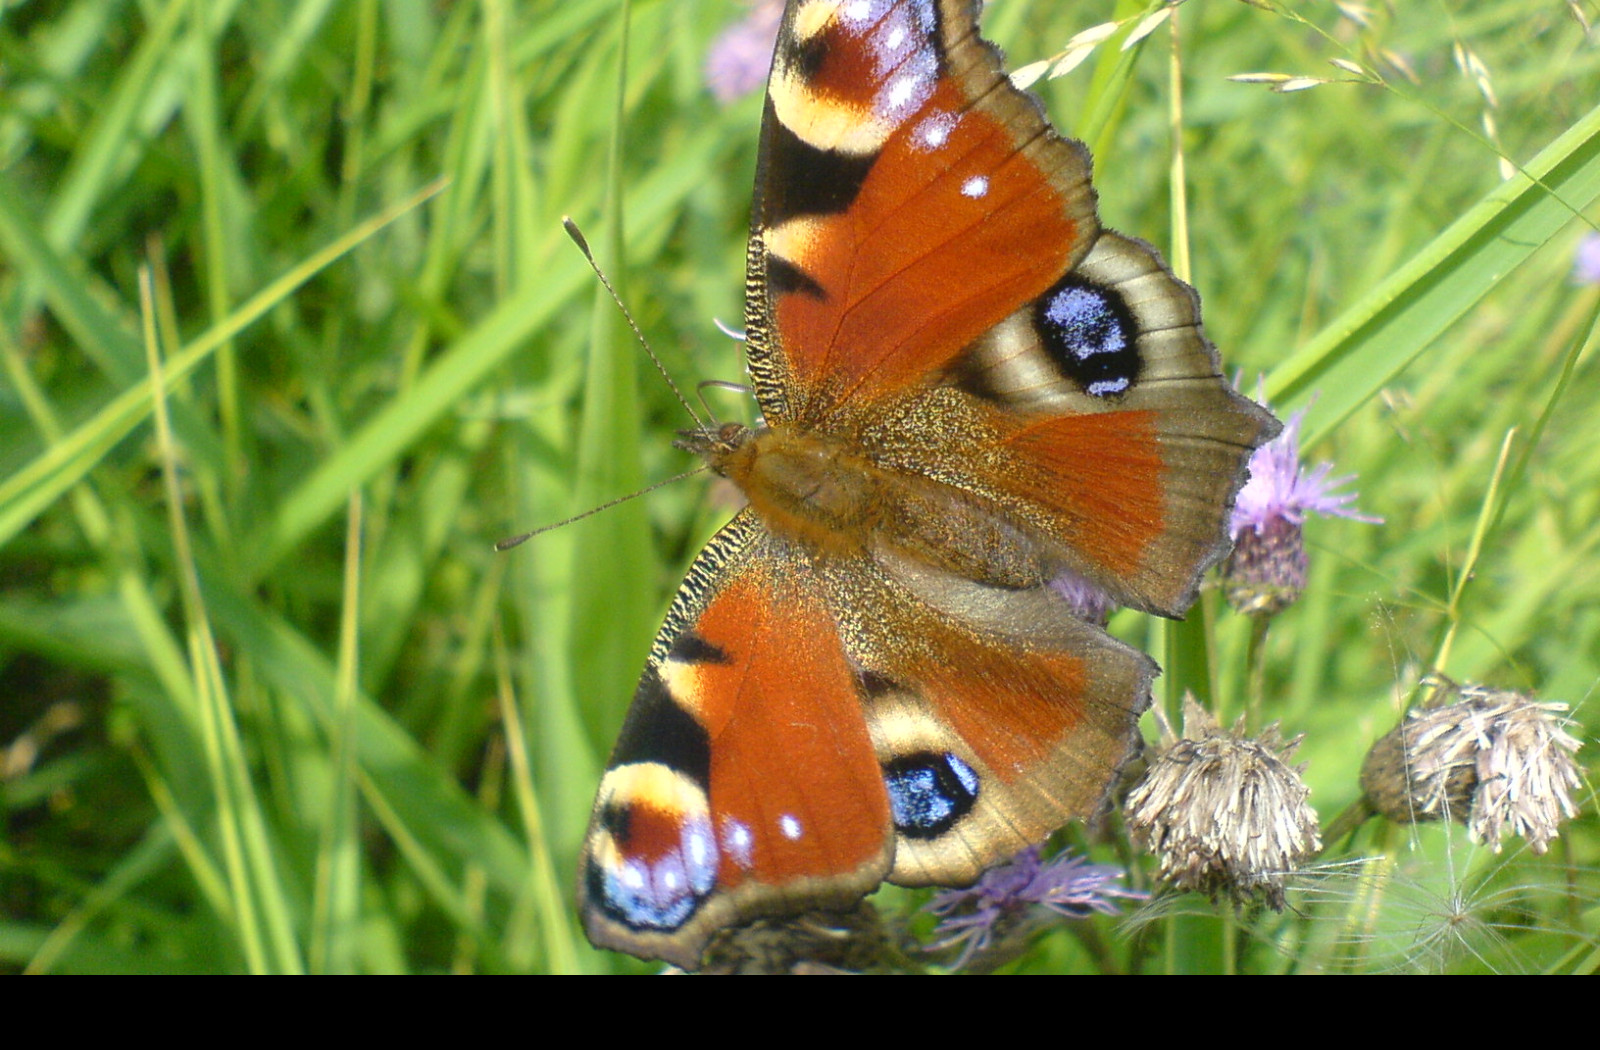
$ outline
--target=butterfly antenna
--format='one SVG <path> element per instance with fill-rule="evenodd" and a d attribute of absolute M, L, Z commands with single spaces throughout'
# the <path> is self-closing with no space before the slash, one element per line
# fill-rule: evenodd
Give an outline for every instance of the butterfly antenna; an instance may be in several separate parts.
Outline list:
<path fill-rule="evenodd" d="M 680 403 L 693 420 L 697 429 L 706 430 L 705 426 L 661 361 L 651 348 L 641 330 L 609 280 L 596 262 L 585 237 L 572 219 L 564 215 L 562 222 L 564 230 L 579 248 L 596 276 L 611 297 L 645 352 Z M 612 503 L 595 509 L 604 509 Z"/>
<path fill-rule="evenodd" d="M 688 478 L 704 472 L 708 467 L 703 464 L 696 468 L 658 482 L 638 491 L 614 499 L 566 519 L 542 526 L 529 532 L 496 542 L 493 547 L 498 553 L 510 550 L 539 535 L 577 522 L 665 486 Z"/>

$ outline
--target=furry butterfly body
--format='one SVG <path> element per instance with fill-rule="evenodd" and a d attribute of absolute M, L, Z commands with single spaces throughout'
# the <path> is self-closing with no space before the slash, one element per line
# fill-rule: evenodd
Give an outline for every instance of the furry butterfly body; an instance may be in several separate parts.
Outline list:
<path fill-rule="evenodd" d="M 1229 389 L 1199 328 L 1198 301 L 1145 244 L 1099 227 L 1086 150 L 1053 132 L 1036 103 L 1007 82 L 997 52 L 978 36 L 972 0 L 790 0 L 779 36 L 765 109 L 748 259 L 746 322 L 750 369 L 763 423 L 684 433 L 680 443 L 742 489 L 749 503 L 695 560 L 656 640 L 599 792 L 580 870 L 580 907 L 594 943 L 694 968 L 717 932 L 761 916 L 849 906 L 885 879 L 905 885 L 961 885 L 1075 817 L 1092 815 L 1133 748 L 1156 666 L 1145 656 L 1078 618 L 1051 584 L 1076 575 L 1123 604 L 1175 617 L 1191 604 L 1202 572 L 1226 553 L 1226 521 L 1251 451 L 1277 430 L 1271 416 Z"/>

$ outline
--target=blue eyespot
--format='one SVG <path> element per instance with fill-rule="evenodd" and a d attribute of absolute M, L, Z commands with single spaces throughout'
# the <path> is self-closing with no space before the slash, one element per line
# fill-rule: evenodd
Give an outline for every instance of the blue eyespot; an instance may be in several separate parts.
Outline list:
<path fill-rule="evenodd" d="M 1084 392 L 1097 398 L 1125 393 L 1136 381 L 1141 363 L 1137 346 L 1138 326 L 1121 296 L 1111 290 L 1069 275 L 1035 303 L 1035 329 L 1056 366 Z"/>
<path fill-rule="evenodd" d="M 889 796 L 893 823 L 900 833 L 911 838 L 933 838 L 947 831 L 972 809 L 980 790 L 979 778 L 972 768 L 956 755 L 949 753 L 922 752 L 897 758 L 884 765 L 884 777 Z"/>
<path fill-rule="evenodd" d="M 708 820 L 703 817 L 685 819 L 677 847 L 652 857 L 630 855 L 624 845 L 613 863 L 607 864 L 591 859 L 588 872 L 591 893 L 611 917 L 636 930 L 677 930 L 693 915 L 715 884 L 718 856 Z"/>

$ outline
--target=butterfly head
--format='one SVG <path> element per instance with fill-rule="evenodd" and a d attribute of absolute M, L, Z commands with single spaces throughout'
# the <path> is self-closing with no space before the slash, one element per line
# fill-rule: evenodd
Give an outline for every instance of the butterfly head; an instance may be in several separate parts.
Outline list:
<path fill-rule="evenodd" d="M 681 450 L 691 452 L 705 459 L 719 474 L 724 472 L 717 467 L 720 461 L 731 455 L 750 440 L 754 433 L 752 428 L 736 422 L 727 422 L 714 427 L 708 426 L 692 430 L 679 431 L 673 446 Z"/>

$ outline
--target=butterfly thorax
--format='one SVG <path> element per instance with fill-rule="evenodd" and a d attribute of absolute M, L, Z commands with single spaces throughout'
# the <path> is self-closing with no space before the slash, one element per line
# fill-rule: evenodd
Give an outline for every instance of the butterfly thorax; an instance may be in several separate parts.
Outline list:
<path fill-rule="evenodd" d="M 968 579 L 1007 587 L 1036 587 L 1055 574 L 1032 537 L 990 501 L 927 476 L 873 459 L 861 443 L 790 423 L 752 428 L 729 423 L 716 430 L 683 432 L 677 446 L 702 456 L 714 472 L 731 480 L 745 494 L 751 510 L 773 535 L 821 558 L 892 552 Z"/>
<path fill-rule="evenodd" d="M 889 480 L 866 458 L 822 434 L 802 431 L 790 425 L 751 427 L 728 423 L 715 432 L 684 433 L 678 445 L 703 457 L 714 471 L 732 481 L 745 494 L 752 510 L 774 534 L 817 553 L 858 554 L 863 540 L 878 528 L 883 504 L 878 495 Z"/>

